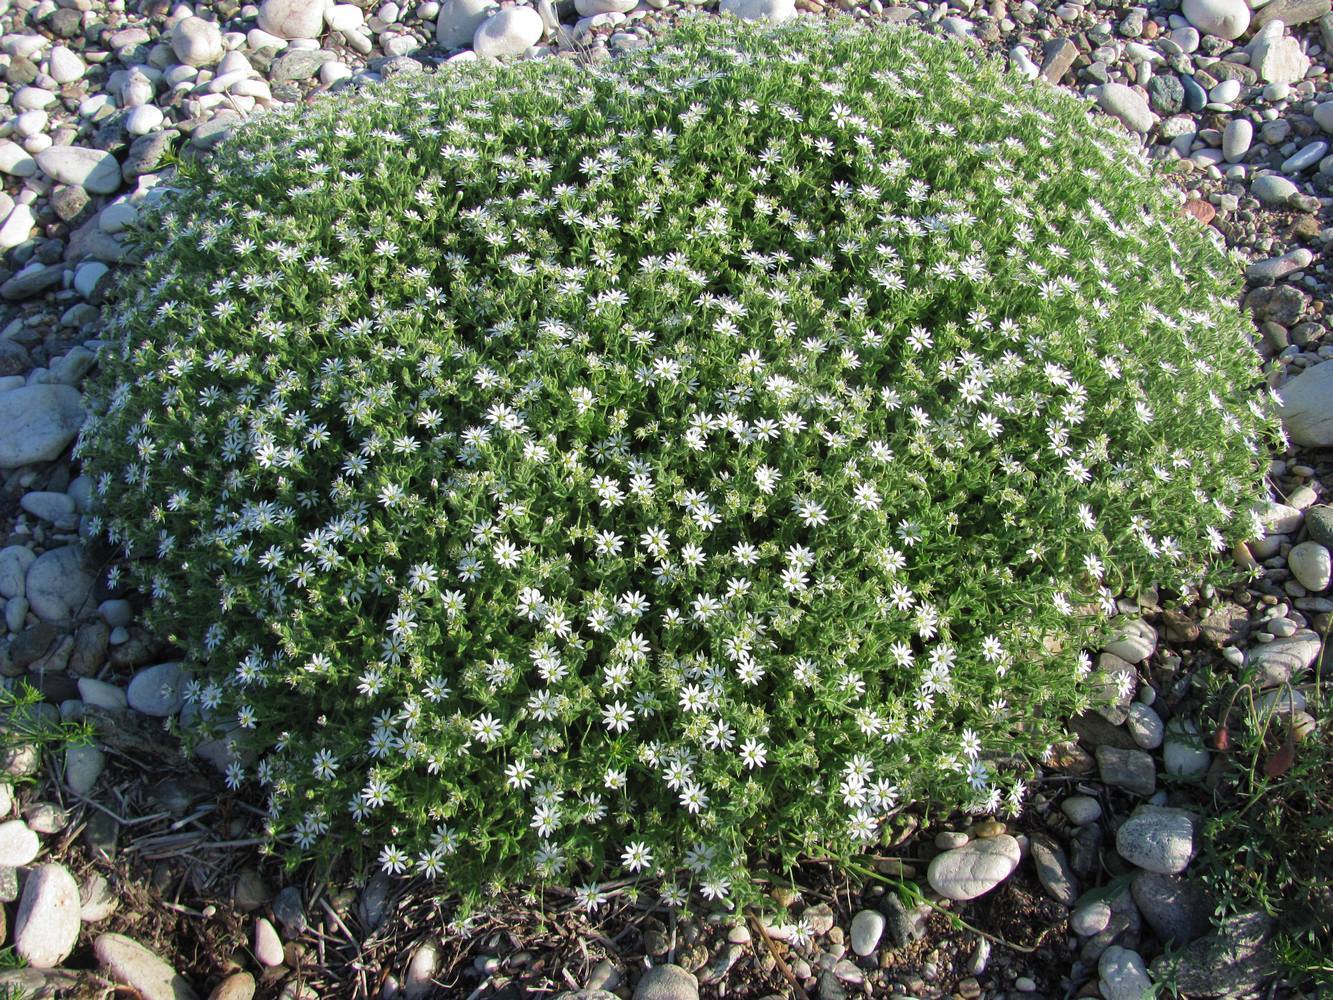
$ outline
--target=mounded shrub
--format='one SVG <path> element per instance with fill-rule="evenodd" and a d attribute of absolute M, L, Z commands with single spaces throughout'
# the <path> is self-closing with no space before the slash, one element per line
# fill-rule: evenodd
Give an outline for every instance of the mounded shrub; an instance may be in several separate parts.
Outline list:
<path fill-rule="evenodd" d="M 557 59 L 396 79 L 248 122 L 210 163 L 188 166 L 137 230 L 147 259 L 118 289 L 117 342 L 103 354 L 103 406 L 79 444 L 102 504 L 97 527 L 126 558 L 112 573 L 151 596 L 150 624 L 182 646 L 190 679 L 183 735 L 231 754 L 230 783 L 263 786 L 274 847 L 289 859 L 350 853 L 469 892 L 517 879 L 590 881 L 679 870 L 708 897 L 746 897 L 748 861 L 762 854 L 788 866 L 803 852 L 846 857 L 873 846 L 904 807 L 1016 812 L 1033 765 L 1063 736 L 1065 720 L 1103 694 L 1090 656 L 1120 595 L 1152 582 L 1182 593 L 1221 575 L 1228 546 L 1250 535 L 1268 421 L 1254 399 L 1255 361 L 1237 308 L 1238 269 L 1176 206 L 1137 149 L 1078 101 L 916 31 L 796 22 L 774 30 L 699 18 L 662 43 L 596 68 Z"/>

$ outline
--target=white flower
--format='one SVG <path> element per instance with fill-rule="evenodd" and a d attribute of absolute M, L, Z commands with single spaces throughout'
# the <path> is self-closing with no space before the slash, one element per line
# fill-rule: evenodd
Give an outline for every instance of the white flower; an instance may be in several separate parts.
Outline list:
<path fill-rule="evenodd" d="M 622 854 L 622 864 L 631 871 L 636 872 L 643 870 L 652 863 L 652 853 L 642 841 L 628 843 Z"/>

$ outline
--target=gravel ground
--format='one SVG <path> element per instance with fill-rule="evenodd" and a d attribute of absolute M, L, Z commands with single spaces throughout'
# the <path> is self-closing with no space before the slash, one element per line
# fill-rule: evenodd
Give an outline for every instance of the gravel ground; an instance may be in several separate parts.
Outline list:
<path fill-rule="evenodd" d="M 0 977 L 46 995 L 109 996 L 117 982 L 150 997 L 546 996 L 691 1000 L 697 996 L 1137 997 L 1168 942 L 1185 957 L 1176 981 L 1189 995 L 1298 995 L 1272 980 L 1266 921 L 1252 914 L 1233 921 L 1228 959 L 1208 925 L 1211 902 L 1190 873 L 1199 827 L 1223 761 L 1199 740 L 1196 671 L 1220 663 L 1257 668 L 1269 688 L 1304 679 L 1329 631 L 1333 512 L 1323 504 L 1333 469 L 1333 348 L 1325 318 L 1333 179 L 1333 20 L 1329 0 L 1167 0 L 1151 7 L 958 1 L 886 7 L 880 0 L 720 0 L 742 17 L 843 16 L 910 22 L 1011 61 L 1019 71 L 1073 91 L 1138 135 L 1152 158 L 1173 161 L 1182 208 L 1248 261 L 1244 306 L 1253 313 L 1268 386 L 1280 390 L 1291 449 L 1274 456 L 1266 536 L 1235 556 L 1262 565 L 1262 577 L 1193 614 L 1161 610 L 1151 594 L 1124 608 L 1133 623 L 1102 655 L 1102 667 L 1136 678 L 1124 703 L 1074 721 L 1079 736 L 1037 785 L 1030 811 L 1016 823 L 906 829 L 880 870 L 932 888 L 915 906 L 878 887 L 862 894 L 827 866 L 809 864 L 794 887 L 773 889 L 788 918 L 771 923 L 679 913 L 614 887 L 607 911 L 592 923 L 558 895 L 500 897 L 485 914 L 463 923 L 418 888 L 376 878 L 363 888 L 284 874 L 255 852 L 255 808 L 228 794 L 206 761 L 185 761 L 160 738 L 160 720 L 176 709 L 168 647 L 137 624 L 134 604 L 105 590 L 98 558 L 80 543 L 90 489 L 69 449 L 82 417 L 80 386 L 94 364 L 108 275 L 132 262 L 120 235 L 175 159 L 207 155 L 245 115 L 396 73 L 432 72 L 445 60 L 549 56 L 599 61 L 640 43 L 693 7 L 671 0 L 577 0 L 494 15 L 482 0 L 372 5 L 275 0 L 263 4 L 0 0 L 0 518 L 0 675 L 33 681 L 46 698 L 34 714 L 95 723 L 98 743 L 51 758 L 19 745 L 2 762 L 17 786 L 0 785 L 0 937 L 33 967 Z M 1269 700 L 1304 726 L 1300 692 Z"/>

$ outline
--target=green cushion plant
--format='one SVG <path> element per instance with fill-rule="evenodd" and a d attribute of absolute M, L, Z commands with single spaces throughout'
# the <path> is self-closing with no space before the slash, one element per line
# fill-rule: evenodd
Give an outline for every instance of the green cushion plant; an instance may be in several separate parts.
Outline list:
<path fill-rule="evenodd" d="M 520 879 L 586 882 L 580 898 L 596 907 L 599 879 L 681 873 L 708 898 L 748 899 L 755 857 L 790 866 L 805 852 L 848 858 L 873 847 L 902 808 L 1017 812 L 1033 768 L 1099 691 L 1090 656 L 1119 595 L 1153 582 L 1184 593 L 1225 572 L 1218 555 L 1251 533 L 1268 421 L 1254 399 L 1255 360 L 1236 306 L 1237 268 L 1169 197 L 1140 152 L 1078 101 L 917 31 L 799 21 L 774 29 L 697 17 L 660 43 L 595 68 L 556 58 L 396 79 L 247 122 L 210 162 L 187 166 L 137 231 L 145 263 L 119 286 L 115 343 L 103 354 L 103 405 L 79 444 L 101 500 L 97 527 L 126 558 L 115 574 L 151 596 L 150 623 L 185 649 L 189 701 L 181 726 L 189 742 L 224 739 L 232 785 L 257 781 L 268 799 L 272 845 L 288 859 L 350 854 L 469 893 Z"/>

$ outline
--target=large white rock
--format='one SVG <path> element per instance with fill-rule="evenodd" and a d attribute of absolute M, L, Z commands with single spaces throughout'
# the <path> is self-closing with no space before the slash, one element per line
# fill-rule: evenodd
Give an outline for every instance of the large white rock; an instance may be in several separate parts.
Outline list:
<path fill-rule="evenodd" d="M 545 29 L 544 23 L 536 10 L 527 6 L 514 6 L 499 11 L 480 24 L 473 37 L 473 48 L 479 56 L 502 58 L 520 55 L 540 40 Z"/>
<path fill-rule="evenodd" d="M 0 867 L 17 868 L 30 864 L 36 856 L 40 848 L 39 837 L 21 819 L 0 823 Z"/>
<path fill-rule="evenodd" d="M 942 852 L 931 861 L 927 873 L 927 878 L 931 886 L 944 897 L 959 901 L 970 900 L 988 892 L 1010 875 L 1018 865 L 1021 855 L 1019 844 L 1012 836 L 1004 835 L 976 839 L 959 848 Z"/>
<path fill-rule="evenodd" d="M 129 986 L 144 1000 L 197 1000 L 197 995 L 187 981 L 170 965 L 151 951 L 128 937 L 111 932 L 99 936 L 94 943 L 94 952 L 102 969 L 113 981 Z"/>
<path fill-rule="evenodd" d="M 1135 90 L 1123 84 L 1113 82 L 1105 84 L 1098 88 L 1096 98 L 1099 106 L 1105 111 L 1120 120 L 1126 127 L 1135 132 L 1147 133 L 1153 126 L 1157 118 L 1151 111 L 1145 98 Z"/>
<path fill-rule="evenodd" d="M 220 60 L 226 51 L 220 27 L 217 23 L 195 16 L 182 18 L 171 31 L 171 49 L 182 64 L 199 67 L 212 65 Z"/>
<path fill-rule="evenodd" d="M 1116 851 L 1127 861 L 1143 869 L 1161 874 L 1178 874 L 1187 867 L 1195 852 L 1195 817 L 1186 811 L 1176 808 L 1140 805 L 1118 829 L 1116 835 Z"/>
<path fill-rule="evenodd" d="M 1333 363 L 1324 362 L 1306 368 L 1303 372 L 1285 383 L 1278 391 L 1282 402 L 1279 411 L 1288 436 L 1295 445 L 1316 448 L 1333 447 Z"/>
<path fill-rule="evenodd" d="M 1259 31 L 1250 45 L 1250 65 L 1264 82 L 1292 84 L 1303 80 L 1312 63 L 1303 51 L 1297 39 L 1284 35 L 1284 24 L 1278 20 L 1271 20 Z"/>
<path fill-rule="evenodd" d="M 130 707 L 143 714 L 155 717 L 166 717 L 174 714 L 180 710 L 184 701 L 182 689 L 183 685 L 181 666 L 179 662 L 168 662 L 144 668 L 131 680 L 127 692 L 127 699 Z"/>
<path fill-rule="evenodd" d="M 36 154 L 37 165 L 48 176 L 59 183 L 82 186 L 88 192 L 94 194 L 107 194 L 115 192 L 122 183 L 121 167 L 110 151 L 66 145 L 54 145 Z"/>
<path fill-rule="evenodd" d="M 361 8 L 351 3 L 338 3 L 331 6 L 325 11 L 325 20 L 330 30 L 345 32 L 360 30 L 364 22 L 364 14 Z"/>
<path fill-rule="evenodd" d="M 0 171 L 18 177 L 25 177 L 32 176 L 37 170 L 37 163 L 26 150 L 11 140 L 5 139 L 0 141 Z"/>
<path fill-rule="evenodd" d="M 51 51 L 48 64 L 50 75 L 59 84 L 67 84 L 81 79 L 86 71 L 86 66 L 83 61 L 74 51 L 63 45 L 56 45 Z"/>
<path fill-rule="evenodd" d="M 37 384 L 0 392 L 0 468 L 12 468 L 33 463 L 53 461 L 75 437 L 85 418 L 80 392 L 71 386 Z"/>
<path fill-rule="evenodd" d="M 499 6 L 492 0 L 445 0 L 438 14 L 436 30 L 437 43 L 446 50 L 458 49 L 471 45 L 478 29 Z"/>
<path fill-rule="evenodd" d="M 733 15 L 743 20 L 752 21 L 762 20 L 777 23 L 786 21 L 796 16 L 795 0 L 721 0 L 719 7 L 720 12 Z"/>
<path fill-rule="evenodd" d="M 46 551 L 33 561 L 26 574 L 26 595 L 33 613 L 43 621 L 60 622 L 73 618 L 84 608 L 93 584 L 93 579 L 84 568 L 83 551 L 81 545 L 68 545 Z"/>
<path fill-rule="evenodd" d="M 1229 40 L 1237 39 L 1244 32 L 1250 23 L 1251 11 L 1245 0 L 1183 0 L 1182 11 L 1186 19 L 1201 32 Z"/>
<path fill-rule="evenodd" d="M 79 934 L 81 902 L 78 884 L 62 865 L 52 863 L 37 866 L 28 874 L 15 922 L 14 949 L 31 967 L 44 969 L 56 967 L 72 950 Z"/>
<path fill-rule="evenodd" d="M 26 241 L 29 237 L 36 222 L 35 218 L 29 205 L 25 204 L 19 204 L 14 206 L 0 227 L 0 252 L 8 251 Z"/>
<path fill-rule="evenodd" d="M 318 38 L 323 29 L 325 5 L 324 0 L 266 0 L 259 6 L 258 28 L 282 39 Z"/>

